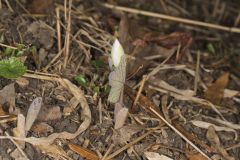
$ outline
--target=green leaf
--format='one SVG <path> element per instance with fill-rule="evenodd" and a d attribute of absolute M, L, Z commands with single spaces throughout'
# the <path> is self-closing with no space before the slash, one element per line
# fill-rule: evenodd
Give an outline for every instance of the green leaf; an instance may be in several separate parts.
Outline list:
<path fill-rule="evenodd" d="M 21 76 L 26 72 L 26 68 L 22 62 L 16 58 L 15 57 L 11 57 L 11 58 L 3 60 L 0 61 L 0 76 L 1 76 L 8 79 L 15 79 Z"/>
<path fill-rule="evenodd" d="M 4 51 L 5 56 L 6 55 L 9 55 L 13 53 L 14 49 L 10 48 L 7 47 Z"/>
<path fill-rule="evenodd" d="M 215 49 L 212 43 L 208 43 L 207 46 L 208 51 L 215 54 Z"/>
<path fill-rule="evenodd" d="M 80 75 L 76 75 L 74 78 L 75 81 L 80 85 L 84 87 L 88 87 L 86 86 L 88 85 L 86 80 L 84 76 L 85 75 L 78 74 Z"/>
<path fill-rule="evenodd" d="M 96 69 L 98 69 L 104 66 L 104 62 L 101 60 L 92 60 L 91 63 Z"/>

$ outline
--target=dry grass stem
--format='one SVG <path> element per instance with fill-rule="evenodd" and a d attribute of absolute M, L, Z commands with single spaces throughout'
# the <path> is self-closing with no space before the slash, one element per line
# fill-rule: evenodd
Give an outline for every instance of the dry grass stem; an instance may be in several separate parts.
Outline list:
<path fill-rule="evenodd" d="M 69 9 L 68 14 L 67 24 L 67 28 L 65 33 L 66 33 L 64 48 L 65 50 L 64 55 L 64 59 L 63 68 L 66 68 L 68 60 L 69 60 L 69 55 L 70 45 L 70 41 L 71 25 L 71 14 L 72 0 L 69 0 L 69 4 L 68 5 Z"/>
<path fill-rule="evenodd" d="M 146 16 L 154 17 L 163 19 L 173 21 L 182 23 L 192 25 L 204 27 L 215 29 L 216 29 L 229 32 L 240 33 L 240 28 L 230 27 L 228 27 L 220 25 L 203 22 L 199 21 L 182 18 L 171 16 L 166 15 L 152 12 L 144 11 L 142 10 L 125 7 L 112 5 L 107 3 L 104 3 L 103 6 L 107 8 L 118 10 L 130 13 L 138 14 Z"/>
<path fill-rule="evenodd" d="M 18 144 L 19 143 L 16 143 L 14 139 L 10 136 L 9 135 L 6 131 L 5 133 L 8 139 L 12 141 L 17 148 L 25 159 L 28 160 L 29 160 L 29 159 L 25 153 L 22 149 Z"/>
<path fill-rule="evenodd" d="M 199 75 L 200 61 L 200 50 L 199 52 L 198 50 L 197 55 L 196 69 L 195 73 L 194 88 L 194 92 L 196 96 L 197 93 L 198 85 L 199 81 L 200 73 Z"/>
<path fill-rule="evenodd" d="M 176 133 L 182 138 L 195 149 L 205 157 L 209 160 L 211 160 L 211 158 L 209 157 L 201 150 L 186 137 L 180 132 L 172 125 L 166 120 L 156 111 L 152 108 L 150 107 L 149 109 L 158 117 L 168 126 Z"/>

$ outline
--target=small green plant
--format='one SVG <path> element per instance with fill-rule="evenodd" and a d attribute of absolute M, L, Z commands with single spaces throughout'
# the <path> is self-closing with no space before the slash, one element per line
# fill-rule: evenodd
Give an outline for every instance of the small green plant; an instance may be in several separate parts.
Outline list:
<path fill-rule="evenodd" d="M 208 51 L 211 53 L 215 54 L 216 53 L 214 45 L 212 43 L 208 43 L 207 46 Z"/>
<path fill-rule="evenodd" d="M 17 57 L 25 55 L 32 53 L 32 54 L 36 53 L 36 47 L 34 46 L 29 46 L 22 44 L 16 44 L 17 49 L 9 48 L 10 47 L 5 48 L 4 52 L 3 53 L 4 55 L 9 56 L 15 56 Z"/>
<path fill-rule="evenodd" d="M 87 87 L 88 85 L 87 81 L 84 76 L 84 75 L 78 74 L 80 75 L 76 75 L 74 78 L 74 79 L 80 86 Z"/>
<path fill-rule="evenodd" d="M 74 79 L 79 85 L 85 88 L 91 89 L 93 91 L 97 93 L 99 93 L 105 88 L 102 88 L 94 83 L 95 82 L 88 82 L 85 77 L 84 75 L 80 74 L 79 74 L 75 76 Z"/>
<path fill-rule="evenodd" d="M 92 60 L 91 63 L 99 72 L 99 69 L 103 67 L 104 66 L 104 62 L 101 60 Z"/>
<path fill-rule="evenodd" d="M 26 72 L 26 68 L 22 62 L 16 58 L 14 57 L 10 57 L 10 58 L 2 60 L 0 60 L 0 76 L 8 79 L 15 79 L 21 76 Z"/>

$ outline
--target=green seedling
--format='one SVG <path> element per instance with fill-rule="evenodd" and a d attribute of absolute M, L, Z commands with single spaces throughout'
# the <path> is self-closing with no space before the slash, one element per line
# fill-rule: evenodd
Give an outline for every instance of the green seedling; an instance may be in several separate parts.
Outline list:
<path fill-rule="evenodd" d="M 79 74 L 80 75 L 76 75 L 74 78 L 74 79 L 79 85 L 83 87 L 87 87 L 88 85 L 88 84 L 84 76 L 84 75 Z"/>
<path fill-rule="evenodd" d="M 98 70 L 104 66 L 104 62 L 101 60 L 92 60 L 91 63 L 94 67 Z"/>
<path fill-rule="evenodd" d="M 207 46 L 208 51 L 211 53 L 215 54 L 216 52 L 216 51 L 212 43 L 208 43 Z"/>
<path fill-rule="evenodd" d="M 26 68 L 22 62 L 16 58 L 15 57 L 11 57 L 8 59 L 0 60 L 0 76 L 8 79 L 15 79 L 21 76 L 26 72 Z"/>

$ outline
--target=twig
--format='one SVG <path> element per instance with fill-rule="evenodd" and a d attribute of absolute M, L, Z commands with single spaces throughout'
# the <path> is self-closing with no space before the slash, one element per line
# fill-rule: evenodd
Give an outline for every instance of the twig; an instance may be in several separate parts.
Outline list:
<path fill-rule="evenodd" d="M 25 159 L 29 160 L 29 159 L 25 153 L 21 148 L 15 141 L 10 135 L 9 137 L 9 135 L 6 131 L 5 133 L 8 139 L 12 141 L 17 148 L 23 156 Z"/>
<path fill-rule="evenodd" d="M 57 6 L 56 11 L 56 18 L 57 22 L 56 25 L 57 31 L 58 45 L 58 52 L 62 51 L 61 50 L 61 34 L 60 19 L 60 10 Z"/>
<path fill-rule="evenodd" d="M 4 44 L 0 43 L 0 46 L 13 49 L 16 50 L 19 48 L 11 46 Z"/>
<path fill-rule="evenodd" d="M 109 155 L 106 159 L 107 160 L 109 160 L 113 158 L 122 152 L 130 147 L 143 139 L 150 134 L 154 132 L 154 130 L 149 130 L 148 132 L 137 138 L 131 142 L 127 144 L 113 153 Z"/>
<path fill-rule="evenodd" d="M 134 112 L 136 110 L 136 106 L 138 102 L 138 100 L 140 96 L 143 89 L 145 83 L 147 79 L 147 76 L 143 76 L 140 86 L 135 99 L 131 110 Z"/>
<path fill-rule="evenodd" d="M 22 4 L 19 0 L 16 0 L 17 3 L 24 11 L 25 12 L 33 19 L 36 21 L 38 20 L 33 16 L 32 15 Z"/>
<path fill-rule="evenodd" d="M 178 22 L 193 25 L 205 27 L 209 28 L 216 29 L 229 32 L 240 33 L 240 28 L 233 27 L 229 27 L 220 25 L 203 22 L 195 20 L 193 20 L 182 18 L 171 16 L 166 15 L 152 12 L 144 11 L 142 10 L 125 7 L 112 5 L 107 3 L 103 3 L 102 5 L 107 8 L 114 9 L 127 12 L 130 13 L 138 14 L 146 16 L 154 17 L 163 19 Z"/>
<path fill-rule="evenodd" d="M 98 103 L 99 117 L 99 123 L 102 124 L 103 122 L 103 114 L 102 111 L 103 113 L 102 108 L 102 101 L 100 97 Z"/>
<path fill-rule="evenodd" d="M 114 144 L 111 144 L 110 146 L 104 155 L 101 160 L 105 160 L 106 158 L 112 150 L 114 146 Z"/>
<path fill-rule="evenodd" d="M 68 19 L 66 33 L 65 44 L 64 46 L 65 50 L 64 59 L 63 68 L 66 68 L 67 63 L 69 58 L 70 40 L 71 24 L 71 14 L 72 0 L 69 0 L 69 3 L 68 8 L 69 6 Z"/>
<path fill-rule="evenodd" d="M 201 150 L 186 137 L 180 132 L 172 125 L 166 120 L 156 111 L 151 107 L 148 108 L 158 117 L 168 126 L 174 131 L 189 144 L 200 153 L 209 160 L 213 160 L 209 157 Z"/>
<path fill-rule="evenodd" d="M 9 0 L 5 0 L 5 2 L 7 6 L 11 12 L 15 12 L 14 11 L 11 6 L 9 2 L 7 1 Z"/>
<path fill-rule="evenodd" d="M 195 96 L 197 94 L 197 90 L 198 86 L 199 78 L 200 75 L 199 74 L 200 58 L 200 51 L 198 51 L 197 54 L 197 59 L 196 68 L 195 77 L 194 86 L 194 90 Z"/>
<path fill-rule="evenodd" d="M 43 71 L 47 71 L 50 66 L 61 56 L 64 49 L 61 49 L 53 59 L 48 63 L 46 67 L 44 67 Z"/>

